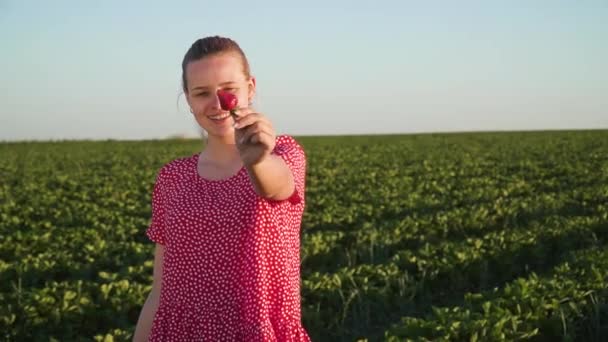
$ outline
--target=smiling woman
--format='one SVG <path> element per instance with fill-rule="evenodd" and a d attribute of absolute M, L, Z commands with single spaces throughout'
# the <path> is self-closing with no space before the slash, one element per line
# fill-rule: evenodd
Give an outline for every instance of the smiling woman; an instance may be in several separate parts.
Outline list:
<path fill-rule="evenodd" d="M 311 341 L 301 321 L 300 286 L 300 231 L 305 202 L 306 157 L 303 148 L 293 137 L 286 135 L 276 136 L 272 124 L 266 117 L 249 106 L 237 107 L 232 117 L 229 108 L 221 107 L 220 94 L 231 95 L 236 103 L 250 103 L 255 94 L 256 84 L 245 55 L 236 42 L 228 38 L 215 36 L 197 40 L 187 52 L 182 63 L 183 89 L 195 120 L 208 134 L 208 140 L 202 152 L 183 158 L 176 158 L 162 167 L 158 173 L 152 194 L 152 218 L 146 234 L 156 245 L 153 289 L 144 305 L 136 328 L 135 341 L 152 341 L 186 340 L 193 341 Z"/>

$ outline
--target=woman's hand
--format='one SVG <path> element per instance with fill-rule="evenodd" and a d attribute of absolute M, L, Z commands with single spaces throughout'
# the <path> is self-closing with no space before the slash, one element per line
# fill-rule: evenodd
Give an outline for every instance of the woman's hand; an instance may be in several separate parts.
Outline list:
<path fill-rule="evenodd" d="M 249 108 L 242 108 L 237 111 L 237 116 L 235 119 L 235 142 L 243 163 L 247 166 L 252 166 L 262 161 L 268 157 L 274 149 L 276 142 L 276 136 L 271 123 L 263 114 L 254 112 Z"/>

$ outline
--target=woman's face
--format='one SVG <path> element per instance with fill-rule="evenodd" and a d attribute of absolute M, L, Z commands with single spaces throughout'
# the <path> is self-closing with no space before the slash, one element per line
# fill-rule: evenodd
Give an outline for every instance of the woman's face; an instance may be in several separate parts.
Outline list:
<path fill-rule="evenodd" d="M 188 63 L 186 70 L 187 90 L 186 97 L 195 118 L 199 125 L 210 135 L 221 137 L 234 135 L 233 121 L 232 117 L 219 121 L 210 118 L 212 117 L 229 113 L 221 109 L 217 91 L 221 89 L 236 94 L 238 101 L 238 107 L 246 107 L 255 94 L 255 78 L 247 79 L 243 71 L 243 67 L 240 57 L 235 53 L 223 53 L 216 55 L 208 56 L 196 61 Z"/>

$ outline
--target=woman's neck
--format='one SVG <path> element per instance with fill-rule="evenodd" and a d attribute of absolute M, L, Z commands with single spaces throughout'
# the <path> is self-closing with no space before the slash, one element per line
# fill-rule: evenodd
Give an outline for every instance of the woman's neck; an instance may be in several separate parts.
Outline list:
<path fill-rule="evenodd" d="M 218 165 L 231 165 L 240 160 L 239 152 L 234 141 L 234 137 L 226 137 L 226 139 L 218 139 L 217 137 L 209 136 L 205 147 L 200 156 L 201 157 L 208 161 Z"/>

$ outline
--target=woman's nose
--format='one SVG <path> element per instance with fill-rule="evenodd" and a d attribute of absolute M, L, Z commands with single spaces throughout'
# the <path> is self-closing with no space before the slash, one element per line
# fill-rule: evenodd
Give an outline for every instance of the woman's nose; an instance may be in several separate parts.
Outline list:
<path fill-rule="evenodd" d="M 221 108 L 221 104 L 219 99 L 219 95 L 218 97 L 217 92 L 214 92 L 212 96 L 213 106 L 214 109 L 219 109 Z"/>

